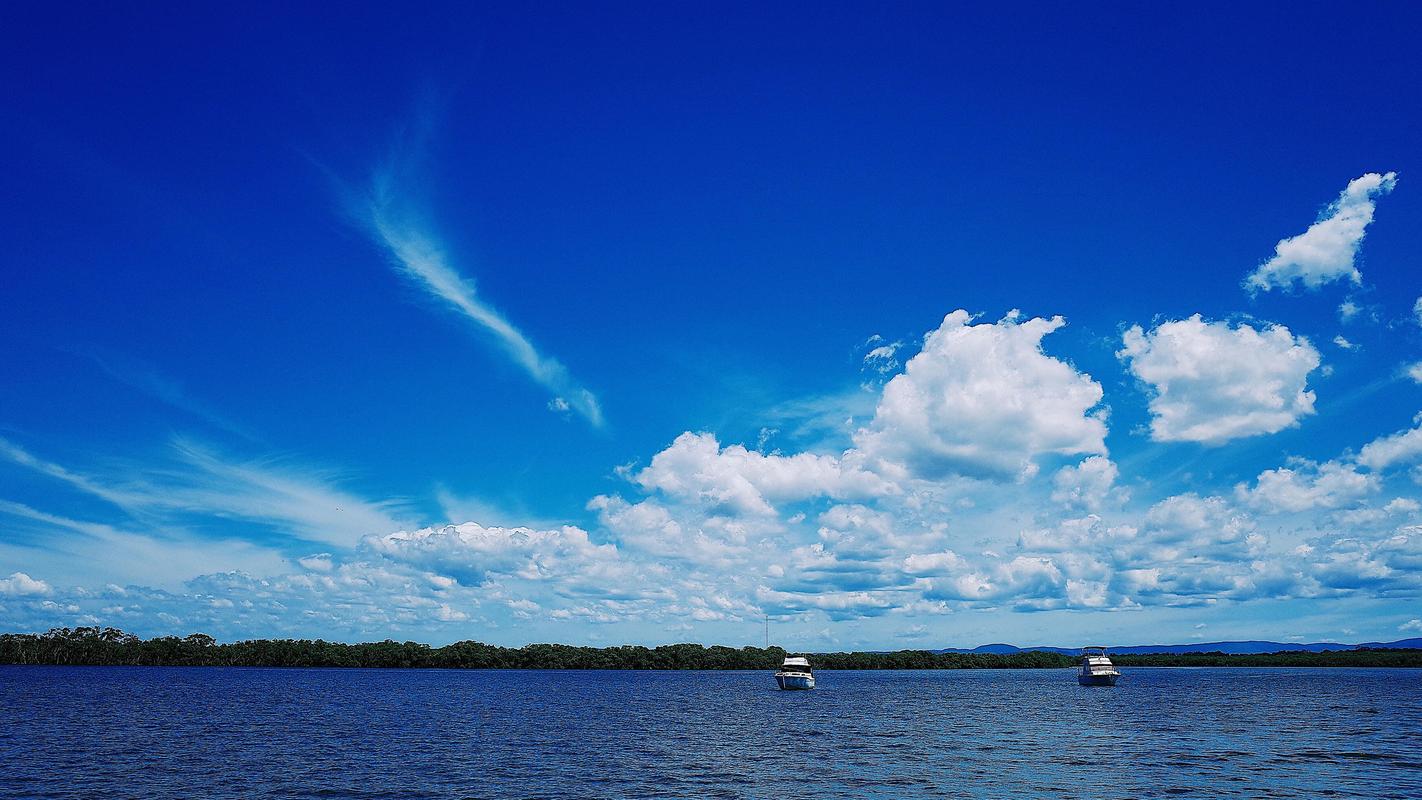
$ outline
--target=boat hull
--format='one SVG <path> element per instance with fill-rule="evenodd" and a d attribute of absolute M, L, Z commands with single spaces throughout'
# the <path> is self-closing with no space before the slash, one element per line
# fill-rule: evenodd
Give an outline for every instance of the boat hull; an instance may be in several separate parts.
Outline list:
<path fill-rule="evenodd" d="M 1082 675 L 1078 674 L 1078 683 L 1083 686 L 1115 686 L 1120 675 L 1106 674 L 1108 675 Z"/>
<path fill-rule="evenodd" d="M 812 676 L 790 675 L 783 675 L 777 674 L 775 677 L 779 688 L 783 690 L 809 690 L 814 688 L 815 684 L 815 680 Z"/>

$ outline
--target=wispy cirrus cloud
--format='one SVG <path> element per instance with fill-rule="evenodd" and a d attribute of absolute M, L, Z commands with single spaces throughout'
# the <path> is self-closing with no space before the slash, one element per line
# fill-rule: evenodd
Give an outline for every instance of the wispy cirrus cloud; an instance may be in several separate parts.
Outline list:
<path fill-rule="evenodd" d="M 384 164 L 375 170 L 366 192 L 346 198 L 352 214 L 378 244 L 386 249 L 396 270 L 429 294 L 443 302 L 490 335 L 499 348 L 534 380 L 556 395 L 549 408 L 556 410 L 572 409 L 595 427 L 601 427 L 605 421 L 596 395 L 577 381 L 560 361 L 541 352 L 528 337 L 502 313 L 477 295 L 475 282 L 455 268 L 447 246 L 420 203 L 420 193 L 413 187 L 423 149 L 424 132 L 430 127 L 424 122 L 410 146 L 401 148 Z"/>
<path fill-rule="evenodd" d="M 395 502 L 366 500 L 340 487 L 340 475 L 328 469 L 293 464 L 289 461 L 235 459 L 192 439 L 178 438 L 173 441 L 169 458 L 143 463 L 125 463 L 80 471 L 39 457 L 0 437 L 0 459 L 60 481 L 85 494 L 107 501 L 149 529 L 201 525 L 204 520 L 238 520 L 267 526 L 288 537 L 350 547 L 365 536 L 387 532 L 410 524 L 401 517 L 401 505 Z"/>
<path fill-rule="evenodd" d="M 249 440 L 256 440 L 256 436 L 250 431 L 191 395 L 179 381 L 161 372 L 155 367 L 136 358 L 101 348 L 82 348 L 72 351 L 77 355 L 89 358 L 109 377 L 134 389 L 158 401 L 187 413 L 223 430 Z"/>
<path fill-rule="evenodd" d="M 193 576 L 219 569 L 262 575 L 277 574 L 290 568 L 289 562 L 274 549 L 240 539 L 204 537 L 180 528 L 158 528 L 138 530 L 41 511 L 25 504 L 0 499 L 0 516 L 6 529 L 30 528 L 44 540 L 43 548 L 0 543 L 0 562 L 22 557 L 28 568 L 64 582 L 83 583 L 98 571 L 106 582 L 135 583 L 167 589 L 177 588 Z"/>

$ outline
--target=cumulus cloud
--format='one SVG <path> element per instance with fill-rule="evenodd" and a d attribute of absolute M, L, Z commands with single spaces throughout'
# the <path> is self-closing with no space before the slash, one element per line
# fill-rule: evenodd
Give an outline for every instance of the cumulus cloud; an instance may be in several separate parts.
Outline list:
<path fill-rule="evenodd" d="M 1104 456 L 1091 456 L 1080 463 L 1061 468 L 1053 478 L 1052 500 L 1066 505 L 1091 511 L 1098 511 L 1112 493 L 1119 474 L 1116 464 Z"/>
<path fill-rule="evenodd" d="M 1390 514 L 1413 514 L 1422 509 L 1422 504 L 1417 501 L 1410 498 L 1397 497 L 1390 501 L 1384 507 L 1384 511 Z"/>
<path fill-rule="evenodd" d="M 707 567 L 726 567 L 734 563 L 743 562 L 748 555 L 753 535 L 779 529 L 778 523 L 766 528 L 749 525 L 740 519 L 706 514 L 695 509 L 670 508 L 652 498 L 631 504 L 619 496 L 600 495 L 589 501 L 588 508 L 597 512 L 599 524 L 627 548 L 659 558 L 675 559 Z"/>
<path fill-rule="evenodd" d="M 809 611 L 823 612 L 830 620 L 846 620 L 880 616 L 899 606 L 905 599 L 901 594 L 893 592 L 849 591 L 788 592 L 762 587 L 755 597 L 761 607 L 776 615 L 791 614 Z"/>
<path fill-rule="evenodd" d="M 1258 329 L 1243 323 L 1233 327 L 1227 322 L 1206 322 L 1197 314 L 1185 320 L 1167 322 L 1146 333 L 1138 324 L 1126 330 L 1118 357 L 1126 361 L 1132 374 L 1150 388 L 1151 438 L 1157 441 L 1192 441 L 1216 445 L 1238 438 L 1272 433 L 1297 425 L 1300 418 L 1314 413 L 1315 394 L 1305 388 L 1308 375 L 1321 364 L 1319 353 L 1304 337 L 1296 337 L 1282 324 Z"/>
<path fill-rule="evenodd" d="M 13 597 L 33 597 L 50 595 L 52 589 L 45 581 L 32 578 L 23 572 L 14 572 L 8 578 L 0 579 L 0 596 Z"/>
<path fill-rule="evenodd" d="M 1155 560 L 1171 560 L 1180 549 L 1194 556 L 1207 555 L 1218 557 L 1225 555 L 1239 556 L 1246 554 L 1239 548 L 1248 546 L 1256 525 L 1252 519 L 1231 506 L 1225 499 L 1216 496 L 1202 497 L 1193 492 L 1169 497 L 1152 506 L 1144 516 L 1143 530 L 1146 540 L 1162 549 Z"/>
<path fill-rule="evenodd" d="M 1404 369 L 1404 374 L 1415 383 L 1422 384 L 1422 360 L 1406 366 Z"/>
<path fill-rule="evenodd" d="M 939 552 L 910 554 L 903 559 L 902 566 L 903 571 L 911 575 L 946 575 L 966 571 L 970 563 L 951 549 Z"/>
<path fill-rule="evenodd" d="M 1253 488 L 1244 483 L 1236 485 L 1236 496 L 1239 501 L 1252 508 L 1267 513 L 1294 513 L 1318 509 L 1332 509 L 1349 505 L 1378 490 L 1381 483 L 1376 475 L 1361 473 L 1352 465 L 1331 461 L 1320 464 L 1300 459 L 1287 466 L 1260 473 Z"/>
<path fill-rule="evenodd" d="M 1350 182 L 1342 193 L 1304 233 L 1279 241 L 1274 255 L 1246 277 L 1243 286 L 1252 293 L 1278 288 L 1286 289 L 1298 283 L 1308 289 L 1316 289 L 1326 283 L 1343 280 L 1356 284 L 1361 283 L 1361 275 L 1355 265 L 1357 251 L 1374 216 L 1376 198 L 1391 191 L 1396 184 L 1396 173 L 1389 172 L 1385 174 L 1368 173 Z"/>
<path fill-rule="evenodd" d="M 1380 508 L 1366 505 L 1339 512 L 1333 516 L 1338 525 L 1350 530 L 1375 526 L 1388 522 L 1397 517 L 1408 517 L 1422 510 L 1422 504 L 1410 498 L 1396 497 Z"/>
<path fill-rule="evenodd" d="M 1335 593 L 1368 592 L 1377 594 L 1422 591 L 1422 527 L 1410 526 L 1378 539 L 1353 536 L 1321 539 L 1300 549 L 1299 553 L 1312 580 L 1316 581 L 1322 591 Z"/>
<path fill-rule="evenodd" d="M 163 468 L 69 470 L 0 440 L 0 458 L 166 524 L 212 515 L 303 534 L 285 542 L 279 570 L 242 567 L 159 589 L 137 585 L 5 597 L 6 617 L 22 625 L 71 624 L 88 614 L 145 633 L 202 629 L 217 633 L 376 636 L 447 631 L 513 643 L 591 635 L 586 623 L 643 641 L 656 630 L 716 641 L 771 613 L 810 624 L 873 619 L 876 638 L 947 613 L 986 608 L 1038 611 L 1204 605 L 1263 597 L 1391 596 L 1422 588 L 1416 502 L 1382 468 L 1422 459 L 1422 433 L 1401 432 L 1329 461 L 1293 459 L 1246 482 L 1163 497 L 1147 482 L 1132 484 L 1105 452 L 1101 386 L 1040 346 L 1061 320 L 1008 318 L 982 325 L 955 311 L 888 385 L 847 450 L 785 453 L 721 442 L 714 433 L 683 433 L 639 469 L 618 469 L 627 484 L 586 503 L 593 520 L 578 527 L 482 510 L 441 517 L 481 521 L 424 527 L 390 521 L 385 504 L 367 504 L 361 525 L 322 537 L 306 533 L 335 523 L 357 499 L 340 493 L 337 477 L 279 462 L 236 460 L 182 441 Z M 1133 371 L 1156 378 L 1168 400 L 1256 377 L 1232 362 L 1269 361 L 1312 349 L 1288 332 L 1193 319 L 1127 334 Z M 112 543 L 106 555 L 132 549 L 130 560 L 180 562 L 188 574 L 236 558 L 181 541 L 168 553 L 159 540 L 0 503 L 0 513 Z M 8 560 L 15 548 L 0 542 L 0 559 L 64 586 L 71 576 L 47 562 Z M 1271 392 L 1280 399 L 1304 390 L 1308 360 Z M 1261 400 L 1226 396 L 1224 419 Z M 441 496 L 438 506 L 476 508 Z M 1234 378 L 1196 374 L 1220 368 Z"/>
<path fill-rule="evenodd" d="M 609 544 L 594 544 L 585 530 L 570 525 L 552 530 L 491 527 L 470 522 L 457 525 L 398 532 L 367 539 L 366 544 L 372 550 L 399 562 L 415 565 L 439 574 L 451 576 L 468 585 L 482 584 L 493 575 L 508 575 L 532 581 L 562 578 L 566 585 L 575 585 L 592 575 L 621 572 L 617 548 Z"/>
<path fill-rule="evenodd" d="M 1021 320 L 1016 311 L 994 324 L 973 324 L 969 312 L 960 309 L 946 316 L 941 326 L 926 337 L 923 347 L 885 387 L 871 422 L 855 434 L 855 444 L 872 461 L 902 465 L 910 475 L 931 479 L 953 474 L 1001 479 L 1034 473 L 1037 458 L 1044 455 L 1105 454 L 1105 411 L 1097 408 L 1103 395 L 1099 384 L 1067 363 L 1043 353 L 1041 339 L 1066 324 L 1061 317 Z"/>
<path fill-rule="evenodd" d="M 1356 457 L 1358 463 L 1375 470 L 1383 470 L 1398 464 L 1412 463 L 1422 457 L 1422 414 L 1414 419 L 1414 428 L 1378 438 L 1364 446 Z"/>
<path fill-rule="evenodd" d="M 1058 595 L 1066 588 L 1067 579 L 1053 559 L 1037 556 L 1015 556 L 1009 560 L 1001 559 L 983 564 L 978 569 L 962 574 L 930 580 L 930 587 L 924 594 L 926 598 L 954 601 L 967 601 L 990 604 L 1005 601 L 1025 610 L 1042 604 L 1037 601 Z"/>
<path fill-rule="evenodd" d="M 654 456 L 650 465 L 636 474 L 633 481 L 648 491 L 658 491 L 675 498 L 746 514 L 774 514 L 773 503 L 791 502 L 821 496 L 843 499 L 864 498 L 894 493 L 898 487 L 880 476 L 863 468 L 856 453 L 850 452 L 841 457 L 803 453 L 788 456 L 763 454 L 740 445 L 721 446 L 713 434 L 688 432 L 682 434 L 668 447 Z"/>

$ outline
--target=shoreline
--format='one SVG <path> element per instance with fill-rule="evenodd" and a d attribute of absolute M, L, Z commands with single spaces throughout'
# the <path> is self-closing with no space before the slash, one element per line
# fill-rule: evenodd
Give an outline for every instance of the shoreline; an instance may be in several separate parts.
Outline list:
<path fill-rule="evenodd" d="M 351 644 L 305 639 L 263 639 L 221 643 L 206 634 L 145 639 L 111 628 L 54 629 L 44 634 L 0 634 L 0 664 L 19 666 L 135 666 L 313 668 L 584 670 L 633 671 L 774 670 L 788 653 L 782 648 L 708 646 L 697 644 L 676 644 L 653 647 L 626 645 L 598 648 L 556 644 L 531 644 L 515 649 L 466 640 L 436 648 L 418 642 L 387 641 Z M 1360 649 L 1239 654 L 1207 652 L 1112 655 L 1119 667 L 1326 667 L 1422 668 L 1422 649 Z M 1078 656 L 1035 649 L 1007 654 L 935 652 L 926 650 L 806 653 L 816 670 L 1066 669 L 1078 665 Z"/>

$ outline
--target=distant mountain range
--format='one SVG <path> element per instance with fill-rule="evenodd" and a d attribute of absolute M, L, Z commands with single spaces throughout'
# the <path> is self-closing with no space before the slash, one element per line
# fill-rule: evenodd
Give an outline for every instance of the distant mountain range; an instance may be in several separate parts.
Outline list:
<path fill-rule="evenodd" d="M 1290 651 L 1318 652 L 1344 650 L 1355 650 L 1363 648 L 1422 649 L 1422 637 L 1388 642 L 1369 642 L 1357 644 L 1330 643 L 1326 642 L 1301 644 L 1266 641 L 1226 641 L 1160 645 L 1107 646 L 1110 652 L 1121 654 L 1171 654 L 1193 652 L 1219 652 L 1229 654 L 1251 654 Z M 1068 648 L 1049 646 L 1018 647 L 1010 644 L 994 643 L 979 646 L 971 649 L 957 648 L 943 648 L 930 651 L 937 653 L 975 653 L 1008 654 L 1029 651 L 1041 651 L 1073 655 L 1080 652 L 1080 647 Z"/>

